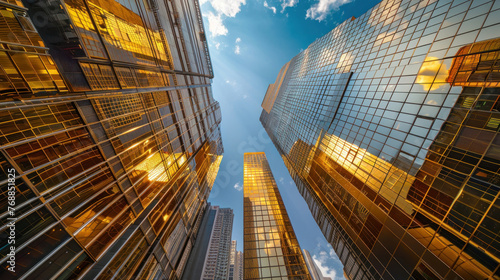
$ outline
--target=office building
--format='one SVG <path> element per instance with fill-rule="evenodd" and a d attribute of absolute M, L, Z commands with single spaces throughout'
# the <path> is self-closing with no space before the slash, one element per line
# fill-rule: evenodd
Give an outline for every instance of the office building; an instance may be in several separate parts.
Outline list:
<path fill-rule="evenodd" d="M 348 19 L 293 58 L 282 68 L 275 82 L 268 89 L 262 105 L 261 121 L 280 154 L 315 219 L 342 262 L 347 279 L 500 279 L 499 206 L 500 135 L 499 130 L 500 34 L 500 3 L 496 1 L 395 1 L 383 1 L 358 18 Z"/>
<path fill-rule="evenodd" d="M 0 161 L 1 165 L 0 182 L 2 193 L 0 204 L 2 223 L 0 229 L 2 240 L 11 234 L 15 239 L 15 262 L 10 262 L 11 247 L 0 247 L 1 279 L 178 279 L 182 273 L 200 225 L 208 196 L 217 174 L 223 151 L 219 127 L 221 117 L 218 103 L 213 99 L 210 82 L 213 75 L 198 1 L 121 1 L 73 0 L 29 1 L 1 0 L 0 49 Z M 14 210 L 7 212 L 11 194 L 6 191 L 15 176 Z M 9 218 L 15 219 L 15 231 L 10 230 Z"/>
<path fill-rule="evenodd" d="M 257 153 L 244 153 L 244 275 L 244 279 L 311 279 L 300 248 L 280 194 L 264 152 Z"/>
<path fill-rule="evenodd" d="M 237 251 L 237 244 L 236 240 L 233 240 L 231 244 L 231 252 L 230 256 L 229 269 L 228 280 L 243 280 L 243 255 L 241 251 Z"/>
<path fill-rule="evenodd" d="M 229 208 L 220 208 L 217 206 L 211 208 L 216 211 L 214 223 L 211 234 L 207 252 L 205 256 L 205 261 L 203 267 L 202 275 L 200 279 L 205 280 L 209 280 L 228 279 L 231 253 L 231 238 L 234 214 L 233 216 L 233 210 Z"/>

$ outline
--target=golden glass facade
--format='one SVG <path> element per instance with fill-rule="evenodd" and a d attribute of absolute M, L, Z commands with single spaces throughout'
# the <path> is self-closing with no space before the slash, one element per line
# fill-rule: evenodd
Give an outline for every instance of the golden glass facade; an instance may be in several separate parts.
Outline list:
<path fill-rule="evenodd" d="M 244 160 L 244 279 L 311 279 L 290 221 L 264 152 L 258 153 L 244 153 Z"/>
<path fill-rule="evenodd" d="M 178 279 L 181 275 L 195 239 L 210 191 L 219 168 L 223 151 L 219 126 L 221 119 L 219 104 L 213 99 L 210 82 L 213 76 L 198 1 L 185 0 L 159 1 L 98 0 L 40 1 L 9 1 L 0 2 L 0 142 L 0 199 L 1 279 Z M 9 271 L 10 246 L 4 246 L 10 233 L 10 216 L 15 216 L 15 272 Z M 15 212 L 9 213 L 8 187 L 10 173 L 15 177 Z"/>
<path fill-rule="evenodd" d="M 499 148 L 500 132 L 500 75 L 499 52 L 500 5 L 498 1 L 427 1 L 385 0 L 357 19 L 349 19 L 315 42 L 288 63 L 285 78 L 280 71 L 277 81 L 282 80 L 277 96 L 264 98 L 275 102 L 263 104 L 261 122 L 281 154 L 288 169 L 322 231 L 343 263 L 347 279 L 500 279 L 500 211 L 500 152 Z"/>

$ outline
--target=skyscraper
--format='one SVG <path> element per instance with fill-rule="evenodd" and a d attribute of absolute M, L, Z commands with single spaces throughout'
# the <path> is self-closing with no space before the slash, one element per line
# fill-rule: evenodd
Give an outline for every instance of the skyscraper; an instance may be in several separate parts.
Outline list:
<path fill-rule="evenodd" d="M 283 66 L 275 82 L 268 89 L 262 105 L 261 121 L 279 152 L 318 224 L 344 265 L 345 276 L 350 279 L 495 279 L 500 277 L 499 224 L 500 117 L 499 77 L 500 39 L 497 31 L 500 26 L 499 1 L 382 1 L 382 2 L 357 19 L 349 19 L 315 42 Z"/>
<path fill-rule="evenodd" d="M 310 274 L 312 280 L 325 280 L 321 271 L 314 261 L 310 254 L 308 250 L 302 249 L 303 253 L 304 259 Z"/>
<path fill-rule="evenodd" d="M 236 240 L 233 240 L 231 244 L 231 252 L 230 256 L 229 269 L 228 280 L 243 280 L 243 256 L 241 251 L 237 251 L 237 244 Z"/>
<path fill-rule="evenodd" d="M 235 271 L 235 279 L 243 280 L 244 278 L 244 256 L 243 252 L 239 251 L 237 253 L 238 259 L 237 274 Z"/>
<path fill-rule="evenodd" d="M 182 280 L 203 279 L 228 279 L 229 275 L 232 255 L 232 244 L 231 240 L 233 220 L 234 217 L 232 209 L 226 208 L 221 208 L 218 206 L 211 206 L 209 203 L 201 224 L 193 249 L 188 259 L 184 273 L 182 275 Z"/>
<path fill-rule="evenodd" d="M 220 208 L 216 205 L 213 209 L 216 213 L 212 230 L 203 268 L 202 274 L 200 279 L 205 280 L 209 280 L 228 279 L 231 253 L 231 238 L 234 214 L 231 208 Z"/>
<path fill-rule="evenodd" d="M 244 160 L 244 275 L 244 279 L 311 279 L 300 248 L 281 197 L 264 152 L 258 153 L 244 153 Z"/>
<path fill-rule="evenodd" d="M 199 227 L 208 196 L 217 174 L 223 151 L 219 127 L 221 117 L 218 103 L 213 99 L 210 82 L 213 75 L 198 1 L 115 1 L 79 0 L 25 1 L 0 1 L 0 39 L 2 46 L 0 53 L 0 161 L 1 165 L 0 182 L 2 193 L 0 204 L 2 219 L 0 234 L 2 242 L 10 238 L 16 242 L 0 248 L 1 271 L 0 279 L 107 279 L 113 277 L 117 279 L 176 279 L 181 275 Z"/>

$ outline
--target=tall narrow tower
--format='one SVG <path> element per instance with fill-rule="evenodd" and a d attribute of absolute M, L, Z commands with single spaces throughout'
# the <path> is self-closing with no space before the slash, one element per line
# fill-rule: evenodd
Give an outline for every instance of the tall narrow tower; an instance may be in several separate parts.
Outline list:
<path fill-rule="evenodd" d="M 231 239 L 233 220 L 234 217 L 233 210 L 229 208 L 220 208 L 217 206 L 213 206 L 212 210 L 216 211 L 215 219 L 211 234 L 209 246 L 206 255 L 201 279 L 207 280 L 212 279 L 228 279 L 228 272 L 231 244 Z"/>
<path fill-rule="evenodd" d="M 244 279 L 265 279 L 279 277 L 288 277 L 288 279 L 311 279 L 294 232 L 264 152 L 258 153 L 245 153 L 244 158 Z"/>
<path fill-rule="evenodd" d="M 241 251 L 237 251 L 237 242 L 238 241 L 234 240 L 231 243 L 231 251 L 230 256 L 229 267 L 228 280 L 242 280 L 243 278 L 243 274 L 242 272 L 243 268 L 242 264 L 243 260 L 242 253 Z"/>

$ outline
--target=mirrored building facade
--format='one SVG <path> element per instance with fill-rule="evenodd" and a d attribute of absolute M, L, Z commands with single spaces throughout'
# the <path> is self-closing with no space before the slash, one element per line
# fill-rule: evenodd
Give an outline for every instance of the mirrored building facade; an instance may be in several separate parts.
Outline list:
<path fill-rule="evenodd" d="M 307 280 L 311 279 L 299 245 L 282 199 L 268 163 L 265 153 L 244 153 L 244 252 L 243 279 L 282 279 L 297 280 L 302 279 Z"/>
<path fill-rule="evenodd" d="M 500 179 L 500 98 L 500 34 L 500 3 L 496 1 L 394 1 L 382 2 L 357 19 L 349 19 L 315 42 L 283 66 L 275 83 L 269 86 L 262 105 L 263 109 L 260 120 L 280 153 L 300 192 L 308 204 L 313 216 L 344 265 L 344 271 L 347 279 L 499 279 Z"/>
<path fill-rule="evenodd" d="M 1 202 L 0 247 L 0 279 L 175 279 L 181 275 L 198 231 L 209 194 L 217 173 L 223 152 L 219 127 L 221 119 L 219 104 L 213 99 L 210 85 L 213 75 L 198 1 L 184 0 L 160 1 L 93 0 L 9 1 L 0 1 L 0 162 Z M 15 246 L 15 263 L 10 263 L 12 250 L 10 246 Z M 15 238 L 15 244 L 6 244 L 11 235 Z M 13 184 L 16 190 L 8 191 Z"/>

